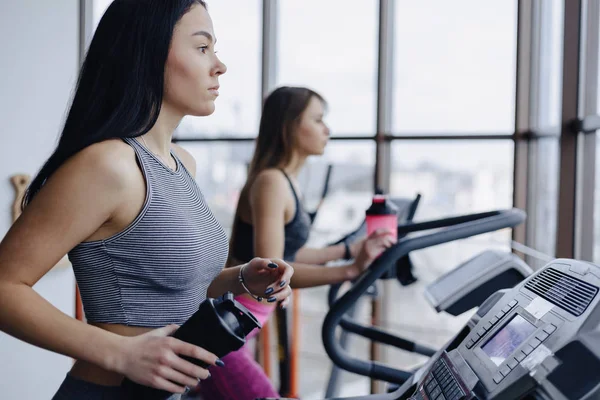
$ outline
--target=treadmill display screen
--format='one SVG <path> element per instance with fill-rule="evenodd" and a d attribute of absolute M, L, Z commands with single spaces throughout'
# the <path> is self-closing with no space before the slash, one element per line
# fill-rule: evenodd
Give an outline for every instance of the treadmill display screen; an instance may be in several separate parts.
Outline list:
<path fill-rule="evenodd" d="M 484 353 L 490 357 L 491 361 L 498 366 L 502 364 L 537 328 L 517 313 L 509 322 L 481 347 Z"/>

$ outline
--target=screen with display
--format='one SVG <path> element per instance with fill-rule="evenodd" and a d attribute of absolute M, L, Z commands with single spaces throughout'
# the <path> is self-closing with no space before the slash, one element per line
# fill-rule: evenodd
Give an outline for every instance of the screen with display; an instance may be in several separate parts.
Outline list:
<path fill-rule="evenodd" d="M 501 365 L 514 351 L 518 347 L 526 340 L 528 336 L 536 330 L 536 327 L 521 316 L 516 314 L 509 322 L 481 347 L 481 348 L 497 366 Z"/>

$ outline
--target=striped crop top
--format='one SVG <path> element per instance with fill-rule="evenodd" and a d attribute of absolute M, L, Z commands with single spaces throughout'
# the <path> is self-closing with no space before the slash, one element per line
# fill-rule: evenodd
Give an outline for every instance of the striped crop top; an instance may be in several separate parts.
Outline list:
<path fill-rule="evenodd" d="M 80 243 L 68 253 L 80 291 L 86 318 L 92 322 L 110 323 L 148 327 L 160 327 L 170 324 L 181 324 L 191 316 L 206 297 L 208 286 L 224 267 L 228 253 L 228 240 L 226 234 L 208 207 L 196 182 L 176 155 L 172 151 L 177 167 L 175 171 L 169 168 L 135 139 L 124 139 L 134 150 L 146 183 L 146 196 L 141 212 L 127 228 L 107 239 Z"/>

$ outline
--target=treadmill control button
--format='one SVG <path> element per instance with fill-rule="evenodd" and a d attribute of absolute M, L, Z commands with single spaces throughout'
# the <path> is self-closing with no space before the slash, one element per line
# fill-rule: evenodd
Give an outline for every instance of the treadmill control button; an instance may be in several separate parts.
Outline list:
<path fill-rule="evenodd" d="M 502 311 L 505 313 L 509 312 L 511 308 L 510 306 L 506 305 L 506 306 L 502 308 Z"/>
<path fill-rule="evenodd" d="M 461 394 L 462 393 L 459 387 L 458 386 L 454 386 L 451 390 L 447 391 L 446 392 L 446 397 L 449 398 L 454 398 L 457 394 Z"/>
<path fill-rule="evenodd" d="M 492 326 L 493 325 L 489 322 L 487 322 L 483 327 L 483 329 L 487 330 L 486 331 L 490 329 Z"/>
<path fill-rule="evenodd" d="M 429 394 L 430 393 L 434 390 L 437 385 L 437 383 L 434 379 L 433 381 L 429 382 L 429 384 L 427 384 L 426 390 Z"/>
<path fill-rule="evenodd" d="M 544 328 L 543 329 L 546 333 L 550 334 L 554 332 L 557 328 L 552 324 L 550 324 Z"/>
<path fill-rule="evenodd" d="M 513 370 L 518 365 L 518 361 L 514 358 L 512 358 L 507 364 L 510 369 Z"/>
<path fill-rule="evenodd" d="M 502 319 L 505 314 L 505 313 L 501 311 L 499 312 L 494 316 L 500 320 L 501 319 Z"/>
<path fill-rule="evenodd" d="M 539 331 L 541 332 L 537 333 L 535 337 L 541 341 L 543 341 L 549 336 L 548 333 L 547 333 L 543 331 Z"/>
<path fill-rule="evenodd" d="M 516 360 L 520 362 L 526 358 L 526 355 L 522 352 L 520 351 L 515 357 Z"/>
<path fill-rule="evenodd" d="M 531 353 L 534 349 L 530 344 L 525 344 L 521 350 L 521 351 L 527 355 Z"/>
<path fill-rule="evenodd" d="M 439 386 L 437 386 L 431 393 L 430 399 L 435 399 L 438 395 L 442 393 L 442 392 Z"/>
<path fill-rule="evenodd" d="M 486 330 L 482 328 L 476 333 L 481 337 L 482 337 L 486 334 Z"/>
<path fill-rule="evenodd" d="M 467 342 L 466 346 L 468 349 L 473 348 L 471 347 L 475 344 L 474 343 L 473 339 L 471 339 Z"/>
<path fill-rule="evenodd" d="M 449 400 L 457 400 L 461 399 L 464 395 L 462 391 L 460 389 L 456 388 L 445 397 Z"/>
<path fill-rule="evenodd" d="M 440 382 L 440 383 L 443 393 L 447 394 L 451 389 L 452 387 L 450 380 L 451 379 L 445 379 L 444 381 Z"/>
<path fill-rule="evenodd" d="M 498 322 L 499 318 L 495 316 L 489 321 L 493 324 L 496 324 Z"/>
<path fill-rule="evenodd" d="M 493 381 L 497 384 L 498 384 L 502 381 L 504 377 L 499 373 L 498 372 L 495 376 L 494 374 Z"/>
<path fill-rule="evenodd" d="M 502 367 L 499 372 L 505 377 L 509 374 L 511 370 L 506 365 Z"/>
<path fill-rule="evenodd" d="M 511 307 L 511 308 L 516 306 L 519 303 L 515 300 L 513 300 L 507 305 Z"/>

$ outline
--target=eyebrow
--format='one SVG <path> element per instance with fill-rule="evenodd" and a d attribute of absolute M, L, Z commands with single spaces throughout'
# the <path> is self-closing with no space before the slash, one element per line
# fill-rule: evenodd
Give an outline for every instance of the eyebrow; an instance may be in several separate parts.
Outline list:
<path fill-rule="evenodd" d="M 193 32 L 192 36 L 204 36 L 216 44 L 217 40 L 218 39 L 214 38 L 213 37 L 209 32 L 203 31 L 198 31 L 194 33 Z"/>

